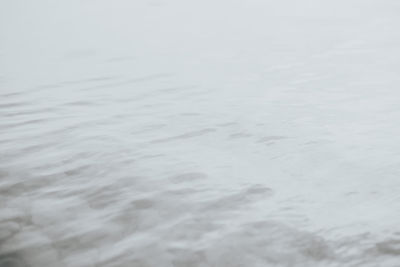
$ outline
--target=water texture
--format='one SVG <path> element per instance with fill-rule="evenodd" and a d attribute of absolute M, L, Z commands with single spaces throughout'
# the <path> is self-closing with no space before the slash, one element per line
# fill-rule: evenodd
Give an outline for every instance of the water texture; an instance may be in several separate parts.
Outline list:
<path fill-rule="evenodd" d="M 400 84 L 400 2 L 392 0 L 348 0 L 328 1 L 306 0 L 261 1 L 215 0 L 194 1 L 172 0 L 81 0 L 55 1 L 1 0 L 0 5 L 0 267 L 37 267 L 41 266 L 80 267 L 241 267 L 286 266 L 400 266 L 400 126 L 399 88 Z"/>

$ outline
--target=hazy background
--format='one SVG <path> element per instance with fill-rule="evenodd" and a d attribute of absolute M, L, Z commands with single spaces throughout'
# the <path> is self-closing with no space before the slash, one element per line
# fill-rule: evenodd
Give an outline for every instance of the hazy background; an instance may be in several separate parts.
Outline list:
<path fill-rule="evenodd" d="M 72 266 L 161 267 L 368 266 L 400 266 L 400 126 L 400 92 L 400 2 L 393 0 L 240 0 L 75 0 L 61 1 L 39 0 L 0 0 L 0 267 Z"/>

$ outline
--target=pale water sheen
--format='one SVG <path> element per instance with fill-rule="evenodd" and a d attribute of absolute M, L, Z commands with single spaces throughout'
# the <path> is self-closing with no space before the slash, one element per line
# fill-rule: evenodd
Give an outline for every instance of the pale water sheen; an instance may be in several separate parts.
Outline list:
<path fill-rule="evenodd" d="M 75 0 L 61 1 L 39 0 L 1 0 L 0 8 L 0 267 L 72 266 L 156 267 L 373 266 L 400 266 L 400 74 L 400 4 L 393 0 L 343 0 L 333 1 L 301 0 L 265 1 L 211 0 L 198 1 L 178 0 Z"/>

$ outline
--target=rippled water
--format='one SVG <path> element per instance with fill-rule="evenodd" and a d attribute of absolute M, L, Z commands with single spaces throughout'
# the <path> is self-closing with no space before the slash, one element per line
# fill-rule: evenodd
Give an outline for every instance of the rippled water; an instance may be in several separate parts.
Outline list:
<path fill-rule="evenodd" d="M 249 1 L 206 0 L 201 2 L 177 0 L 21 1 L 3 0 L 0 5 L 0 267 L 72 266 L 197 267 L 283 266 L 400 266 L 400 135 L 399 118 L 400 54 L 399 3 L 389 0 L 319 1 L 315 0 Z"/>

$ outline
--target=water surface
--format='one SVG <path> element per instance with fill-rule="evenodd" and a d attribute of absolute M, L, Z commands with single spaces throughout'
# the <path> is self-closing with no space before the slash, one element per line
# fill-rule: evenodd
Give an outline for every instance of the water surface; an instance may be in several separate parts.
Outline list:
<path fill-rule="evenodd" d="M 315 0 L 249 1 L 118 0 L 22 1 L 3 0 L 0 8 L 0 267 L 70 266 L 164 267 L 315 266 L 399 266 L 400 258 L 400 146 L 399 110 L 400 60 L 399 2 L 390 0 L 319 1 Z"/>

